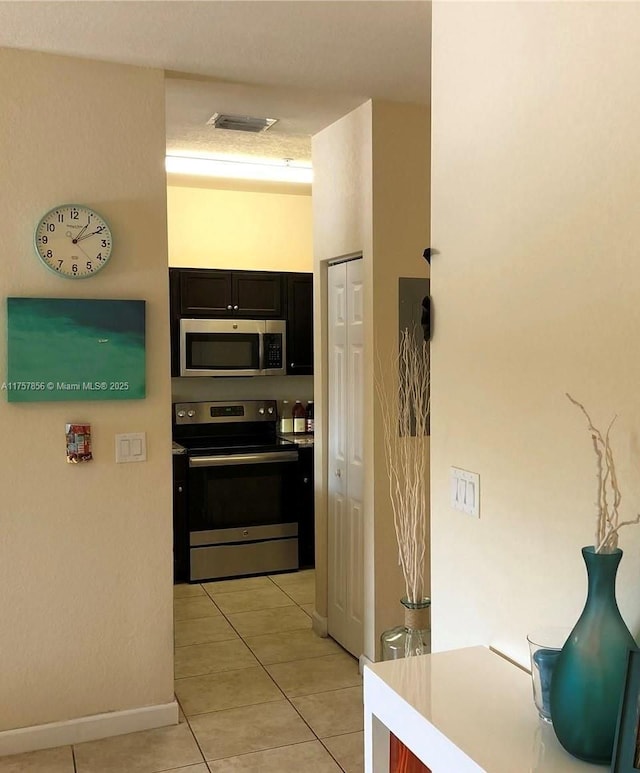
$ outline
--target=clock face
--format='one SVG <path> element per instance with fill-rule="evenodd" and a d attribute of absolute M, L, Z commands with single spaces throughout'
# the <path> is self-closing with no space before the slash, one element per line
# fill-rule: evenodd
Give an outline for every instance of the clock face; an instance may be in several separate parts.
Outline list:
<path fill-rule="evenodd" d="M 61 276 L 73 279 L 83 279 L 94 275 L 106 265 L 111 255 L 113 242 L 109 227 L 103 218 L 90 208 L 79 205 L 67 204 L 53 208 L 40 219 L 35 232 L 35 246 L 38 256 L 49 269 Z"/>

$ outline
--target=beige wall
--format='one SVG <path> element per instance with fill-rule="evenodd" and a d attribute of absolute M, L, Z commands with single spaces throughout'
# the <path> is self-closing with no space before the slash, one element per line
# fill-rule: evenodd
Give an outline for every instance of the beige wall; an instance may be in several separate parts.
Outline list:
<path fill-rule="evenodd" d="M 0 400 L 2 491 L 0 555 L 0 651 L 2 658 L 0 730 L 172 702 L 172 576 L 169 344 L 168 339 L 165 175 L 161 166 L 164 154 L 164 85 L 162 72 L 0 48 L 0 201 L 3 213 L 1 288 L 3 296 L 125 298 L 147 300 L 147 399 L 134 401 L 13 404 Z M 89 205 L 105 216 L 113 229 L 114 251 L 110 265 L 98 276 L 76 283 L 52 275 L 36 258 L 32 244 L 33 230 L 41 215 L 54 205 L 71 201 Z M 65 464 L 65 421 L 91 422 L 95 461 L 79 466 Z M 137 464 L 114 464 L 114 433 L 139 430 L 147 432 L 148 462 Z M 0 363 L 6 363 L 6 311 L 1 320 Z"/>
<path fill-rule="evenodd" d="M 429 266 L 421 255 L 429 243 L 430 118 L 428 109 L 420 105 L 374 102 L 373 121 L 373 264 L 371 311 L 374 354 L 378 350 L 382 364 L 398 354 L 398 276 L 425 278 L 429 276 Z M 375 601 L 375 638 L 376 646 L 382 632 L 403 622 L 403 612 L 398 600 L 405 595 L 403 578 L 398 564 L 396 542 L 384 455 L 383 426 L 379 402 L 374 402 L 373 430 L 374 434 L 373 487 L 375 530 L 374 563 Z M 430 595 L 428 560 L 425 569 L 425 594 Z M 428 478 L 429 458 L 424 460 L 425 474 Z"/>
<path fill-rule="evenodd" d="M 589 407 L 596 425 L 604 428 L 616 413 L 613 442 L 623 494 L 622 511 L 628 518 L 640 510 L 640 405 L 637 398 L 640 379 L 640 267 L 638 263 L 640 176 L 640 103 L 637 98 L 640 5 L 633 3 L 435 3 L 433 11 L 433 60 L 432 241 L 440 254 L 432 262 L 432 291 L 437 315 L 432 347 L 432 575 L 434 647 L 439 650 L 474 644 L 492 644 L 526 663 L 526 633 L 544 624 L 574 624 L 581 610 L 587 584 L 579 548 L 594 542 L 595 461 L 584 419 L 563 395 L 567 390 Z M 623 559 L 617 584 L 620 608 L 633 632 L 639 629 L 640 526 L 622 530 Z M 449 468 L 454 465 L 480 474 L 480 520 L 453 511 L 449 505 Z"/>
<path fill-rule="evenodd" d="M 167 188 L 169 259 L 170 266 L 281 271 L 312 271 L 313 261 L 311 210 L 311 197 L 307 186 L 303 186 L 304 193 L 285 192 L 275 192 L 263 186 L 263 190 L 232 190 L 200 185 L 173 184 L 173 178 L 169 174 Z"/>
<path fill-rule="evenodd" d="M 365 486 L 365 656 L 376 659 L 379 637 L 384 629 L 402 622 L 402 609 L 399 603 L 404 587 L 397 561 L 397 551 L 384 462 L 381 417 L 374 399 L 374 365 L 376 348 L 383 358 L 398 344 L 398 276 L 427 277 L 429 268 L 421 256 L 429 241 L 429 115 L 425 106 L 369 101 L 313 138 L 314 187 L 313 198 L 316 297 L 323 299 L 316 306 L 316 416 L 326 434 L 327 373 L 323 366 L 326 356 L 326 260 L 344 255 L 362 252 L 364 264 L 366 314 L 364 424 L 366 457 Z M 327 506 L 324 484 L 327 463 L 326 448 L 316 439 L 317 611 L 326 616 Z"/>

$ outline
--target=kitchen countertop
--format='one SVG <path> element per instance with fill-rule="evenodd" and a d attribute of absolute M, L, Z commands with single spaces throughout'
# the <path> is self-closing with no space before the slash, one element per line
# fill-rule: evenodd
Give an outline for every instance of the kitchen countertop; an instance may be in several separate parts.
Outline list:
<path fill-rule="evenodd" d="M 179 455 L 186 454 L 186 448 L 185 448 L 179 444 L 174 441 L 172 441 L 172 455 Z"/>

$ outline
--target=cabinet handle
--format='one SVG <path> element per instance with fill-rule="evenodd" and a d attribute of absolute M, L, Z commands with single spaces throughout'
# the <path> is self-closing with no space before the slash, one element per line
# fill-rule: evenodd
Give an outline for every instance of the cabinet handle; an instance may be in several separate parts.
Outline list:
<path fill-rule="evenodd" d="M 304 477 L 303 479 L 303 483 L 307 484 L 308 482 L 309 484 L 309 479 L 308 477 Z"/>
<path fill-rule="evenodd" d="M 295 367 L 295 363 L 293 362 L 291 362 L 290 365 L 291 368 Z"/>
<path fill-rule="evenodd" d="M 182 486 L 178 486 L 178 493 L 182 493 L 183 492 L 183 488 Z"/>
<path fill-rule="evenodd" d="M 234 310 L 238 310 L 239 308 L 239 306 L 238 305 L 234 305 L 233 308 Z"/>
<path fill-rule="evenodd" d="M 227 305 L 227 310 L 232 310 L 233 308 L 233 306 L 231 305 Z"/>

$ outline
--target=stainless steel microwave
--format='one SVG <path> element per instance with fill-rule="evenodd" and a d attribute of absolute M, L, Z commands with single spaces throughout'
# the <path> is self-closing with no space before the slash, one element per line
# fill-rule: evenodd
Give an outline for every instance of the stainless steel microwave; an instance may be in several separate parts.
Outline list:
<path fill-rule="evenodd" d="M 189 377 L 208 376 L 261 376 L 286 374 L 286 320 L 198 319 L 180 319 L 180 375 Z"/>

